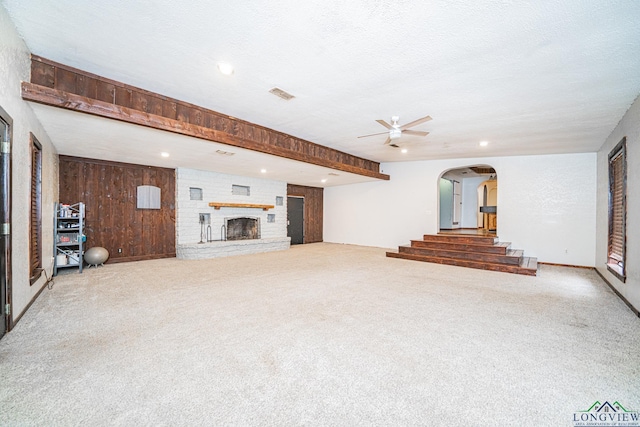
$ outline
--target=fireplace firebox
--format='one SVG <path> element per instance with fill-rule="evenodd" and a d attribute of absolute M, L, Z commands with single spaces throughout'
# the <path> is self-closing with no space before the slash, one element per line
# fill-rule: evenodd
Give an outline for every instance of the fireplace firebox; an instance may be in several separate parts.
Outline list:
<path fill-rule="evenodd" d="M 228 240 L 243 240 L 260 239 L 260 218 L 254 217 L 237 217 L 233 218 L 225 218 L 226 238 Z"/>

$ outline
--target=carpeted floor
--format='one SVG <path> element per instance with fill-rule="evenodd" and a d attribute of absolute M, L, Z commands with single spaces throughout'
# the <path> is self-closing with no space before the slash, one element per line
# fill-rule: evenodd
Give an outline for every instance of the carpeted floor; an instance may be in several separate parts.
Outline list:
<path fill-rule="evenodd" d="M 170 259 L 111 265 L 58 275 L 52 290 L 45 290 L 12 332 L 0 341 L 0 425 L 287 425 L 572 426 L 575 412 L 588 409 L 595 401 L 617 401 L 630 410 L 640 410 L 640 321 L 592 270 L 542 266 L 537 278 L 386 258 L 383 249 L 331 244 L 314 244 L 294 247 L 288 251 L 200 261 Z"/>

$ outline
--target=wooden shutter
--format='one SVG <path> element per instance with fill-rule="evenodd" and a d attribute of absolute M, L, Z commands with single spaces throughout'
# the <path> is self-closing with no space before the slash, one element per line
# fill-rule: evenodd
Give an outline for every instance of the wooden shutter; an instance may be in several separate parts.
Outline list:
<path fill-rule="evenodd" d="M 624 247 L 624 208 L 623 204 L 624 190 L 623 180 L 624 174 L 624 156 L 618 155 L 611 163 L 612 174 L 611 193 L 611 231 L 609 243 L 609 249 L 610 257 L 619 261 L 623 261 Z"/>
<path fill-rule="evenodd" d="M 41 270 L 42 264 L 41 254 L 42 250 L 41 243 L 41 189 L 42 167 L 42 153 L 41 146 L 35 137 L 31 134 L 32 144 L 31 199 L 30 220 L 30 277 L 33 279 L 38 277 Z"/>
<path fill-rule="evenodd" d="M 626 138 L 623 138 L 617 146 L 613 149 L 609 155 L 609 225 L 608 248 L 608 256 L 607 261 L 608 269 L 621 280 L 625 282 L 626 240 Z"/>

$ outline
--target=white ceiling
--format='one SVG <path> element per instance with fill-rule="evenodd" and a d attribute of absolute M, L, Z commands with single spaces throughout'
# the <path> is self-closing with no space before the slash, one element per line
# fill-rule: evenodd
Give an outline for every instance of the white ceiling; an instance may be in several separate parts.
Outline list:
<path fill-rule="evenodd" d="M 640 0 L 594 1 L 383 0 L 315 1 L 278 0 L 235 2 L 206 1 L 50 0 L 0 0 L 33 53 L 71 66 L 189 102 L 365 158 L 382 162 L 412 160 L 597 151 L 640 91 Z M 158 144 L 145 144 L 143 140 L 157 137 L 171 154 L 172 165 L 248 175 L 247 170 L 220 170 L 220 163 L 211 153 L 213 144 L 175 135 L 160 136 L 160 132 L 44 107 L 34 108 L 61 154 L 99 156 L 118 160 L 157 165 Z M 268 170 L 287 169 L 277 178 L 308 185 L 322 186 L 369 180 L 344 174 L 323 185 L 320 180 L 326 169 L 256 154 L 247 169 L 264 165 Z M 385 135 L 360 139 L 356 136 L 385 131 L 375 120 L 400 115 L 400 125 L 429 114 L 434 119 L 415 128 L 431 132 L 426 138 L 403 136 L 400 144 L 409 149 L 408 153 L 383 145 Z M 216 70 L 217 61 L 228 61 L 236 67 L 233 76 L 223 76 Z M 267 92 L 276 85 L 297 97 L 287 102 Z M 92 128 L 77 123 L 81 120 L 103 123 Z M 489 147 L 479 148 L 479 140 L 490 140 Z M 70 144 L 73 138 L 82 140 L 82 144 Z"/>

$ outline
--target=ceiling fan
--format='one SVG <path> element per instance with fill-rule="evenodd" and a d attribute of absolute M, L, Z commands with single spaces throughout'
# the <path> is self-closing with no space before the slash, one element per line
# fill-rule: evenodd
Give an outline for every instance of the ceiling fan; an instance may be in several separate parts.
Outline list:
<path fill-rule="evenodd" d="M 402 126 L 398 124 L 399 116 L 392 116 L 390 124 L 383 120 L 375 120 L 383 126 L 388 129 L 388 132 L 384 132 L 360 136 L 358 138 L 368 137 L 377 135 L 388 134 L 388 136 L 384 144 L 397 148 L 399 146 L 392 141 L 400 138 L 403 133 L 410 135 L 425 136 L 429 134 L 429 132 L 410 130 L 408 129 L 433 119 L 429 115 L 411 122 Z"/>

